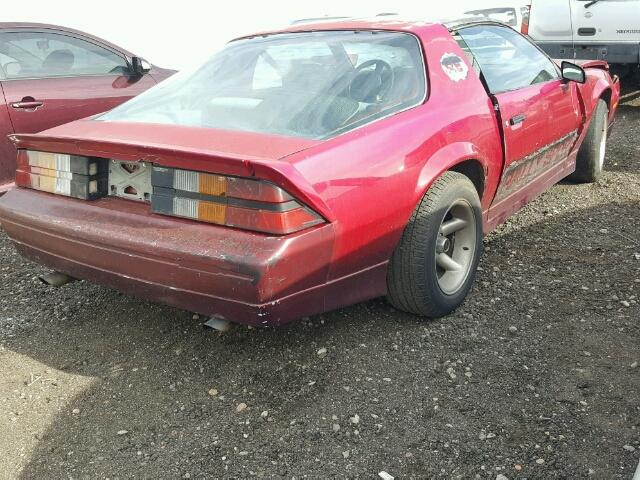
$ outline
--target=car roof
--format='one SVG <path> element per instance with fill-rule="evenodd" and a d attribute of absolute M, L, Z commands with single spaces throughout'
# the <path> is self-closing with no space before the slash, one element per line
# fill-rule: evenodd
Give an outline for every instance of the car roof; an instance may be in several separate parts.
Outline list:
<path fill-rule="evenodd" d="M 0 30 L 15 30 L 19 29 L 32 30 L 55 30 L 69 33 L 86 38 L 86 39 L 103 45 L 119 52 L 129 57 L 136 56 L 134 54 L 121 47 L 99 37 L 82 31 L 67 27 L 58 25 L 32 22 L 0 22 Z"/>
<path fill-rule="evenodd" d="M 321 20 L 314 22 L 292 24 L 279 29 L 264 31 L 241 36 L 235 40 L 286 33 L 296 33 L 322 31 L 351 30 L 369 30 L 392 31 L 414 33 L 419 29 L 440 26 L 452 31 L 469 26 L 485 24 L 508 26 L 504 23 L 484 17 L 471 16 L 453 20 L 434 21 L 416 20 L 408 20 L 392 14 L 387 14 L 371 18 L 350 18 L 331 20 Z"/>
<path fill-rule="evenodd" d="M 354 30 L 372 30 L 410 32 L 414 32 L 418 29 L 438 24 L 433 22 L 415 21 L 393 18 L 389 16 L 384 17 L 364 18 L 349 18 L 325 21 L 321 20 L 316 22 L 302 23 L 285 26 L 279 29 L 264 31 L 242 36 L 238 38 L 249 38 L 275 34 L 317 31 Z"/>

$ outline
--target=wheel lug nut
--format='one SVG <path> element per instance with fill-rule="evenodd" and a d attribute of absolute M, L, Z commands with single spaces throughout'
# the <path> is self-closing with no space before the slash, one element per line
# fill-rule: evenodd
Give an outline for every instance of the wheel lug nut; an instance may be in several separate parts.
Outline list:
<path fill-rule="evenodd" d="M 436 245 L 436 249 L 437 253 L 443 253 L 449 250 L 451 243 L 449 239 L 449 238 L 441 236 L 437 240 Z"/>

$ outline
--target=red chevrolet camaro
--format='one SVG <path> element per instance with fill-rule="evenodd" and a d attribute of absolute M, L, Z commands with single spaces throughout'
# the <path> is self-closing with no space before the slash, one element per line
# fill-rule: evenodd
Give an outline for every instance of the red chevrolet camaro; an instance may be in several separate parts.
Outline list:
<path fill-rule="evenodd" d="M 558 180 L 595 181 L 602 170 L 608 133 L 619 100 L 619 83 L 601 60 L 579 64 L 553 61 L 525 37 L 505 25 L 489 21 L 430 24 L 386 20 L 306 24 L 237 39 L 195 71 L 182 73 L 109 112 L 33 135 L 13 135 L 18 152 L 17 187 L 0 199 L 0 221 L 21 254 L 58 272 L 56 284 L 72 278 L 85 279 L 135 295 L 239 323 L 273 325 L 381 296 L 402 310 L 426 317 L 443 316 L 459 306 L 471 288 L 484 235 Z"/>

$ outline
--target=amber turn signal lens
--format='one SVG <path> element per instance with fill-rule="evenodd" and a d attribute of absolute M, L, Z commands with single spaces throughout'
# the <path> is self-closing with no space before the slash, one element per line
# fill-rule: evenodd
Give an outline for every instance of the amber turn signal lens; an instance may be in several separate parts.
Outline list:
<path fill-rule="evenodd" d="M 152 210 L 156 213 L 182 217 L 222 225 L 270 234 L 283 235 L 306 229 L 324 222 L 320 216 L 300 203 L 279 187 L 267 181 L 217 175 L 207 173 L 165 168 L 155 166 L 152 175 L 153 194 L 152 199 Z"/>
<path fill-rule="evenodd" d="M 19 186 L 81 199 L 94 199 L 106 195 L 107 189 L 107 170 L 105 166 L 106 160 L 97 158 L 65 154 L 25 150 L 20 149 L 18 153 L 16 176 L 16 184 Z"/>

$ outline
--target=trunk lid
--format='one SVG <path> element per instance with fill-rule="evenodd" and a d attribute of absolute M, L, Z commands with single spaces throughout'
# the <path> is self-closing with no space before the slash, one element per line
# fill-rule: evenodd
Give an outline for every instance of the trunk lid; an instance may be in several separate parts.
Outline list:
<path fill-rule="evenodd" d="M 255 133 L 170 125 L 135 123 L 109 122 L 84 119 L 36 134 L 17 134 L 10 137 L 17 148 L 104 158 L 130 162 L 145 162 L 161 166 L 249 178 L 254 177 L 270 181 L 280 186 L 292 195 L 309 205 L 326 218 L 332 217 L 330 211 L 315 191 L 290 162 L 286 161 L 286 157 L 318 144 L 322 141 Z"/>
<path fill-rule="evenodd" d="M 213 172 L 233 174 L 230 170 L 240 170 L 245 173 L 248 164 L 277 162 L 288 156 L 316 145 L 319 141 L 299 138 L 260 134 L 256 133 L 170 125 L 97 121 L 90 119 L 84 119 L 31 135 L 23 134 L 13 135 L 14 143 L 20 148 L 102 157 L 130 161 L 145 161 Z M 198 168 L 189 164 L 196 161 Z"/>

